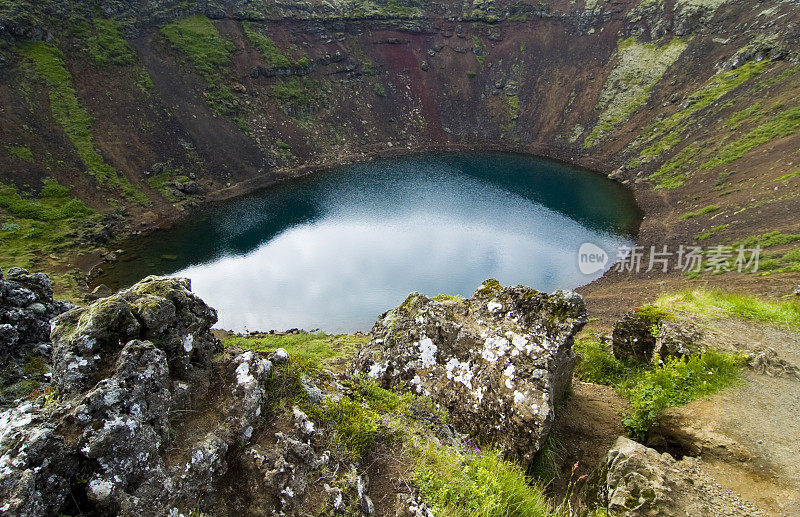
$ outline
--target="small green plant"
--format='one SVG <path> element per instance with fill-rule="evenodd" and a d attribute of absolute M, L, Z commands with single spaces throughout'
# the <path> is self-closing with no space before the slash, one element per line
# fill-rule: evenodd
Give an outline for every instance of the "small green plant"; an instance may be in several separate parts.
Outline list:
<path fill-rule="evenodd" d="M 721 208 L 717 205 L 709 205 L 698 210 L 693 212 L 689 212 L 682 214 L 679 218 L 679 220 L 684 220 L 718 211 Z"/>
<path fill-rule="evenodd" d="M 715 226 L 702 232 L 694 237 L 698 241 L 706 240 L 710 238 L 717 233 L 724 230 L 730 226 L 727 224 L 723 224 L 721 225 Z"/>
<path fill-rule="evenodd" d="M 686 358 L 669 357 L 661 364 L 643 371 L 623 384 L 621 391 L 630 401 L 630 410 L 622 422 L 633 436 L 640 439 L 644 438 L 649 430 L 656 422 L 661 412 L 668 407 L 679 406 L 713 393 L 739 382 L 741 378 L 740 369 L 747 363 L 744 354 L 726 354 L 714 351 L 709 351 L 697 356 Z"/>
<path fill-rule="evenodd" d="M 6 146 L 5 149 L 11 156 L 30 162 L 34 162 L 34 156 L 30 148 L 23 146 Z"/>
<path fill-rule="evenodd" d="M 373 84 L 373 91 L 380 97 L 385 97 L 386 95 L 386 91 L 383 85 L 377 82 Z"/>

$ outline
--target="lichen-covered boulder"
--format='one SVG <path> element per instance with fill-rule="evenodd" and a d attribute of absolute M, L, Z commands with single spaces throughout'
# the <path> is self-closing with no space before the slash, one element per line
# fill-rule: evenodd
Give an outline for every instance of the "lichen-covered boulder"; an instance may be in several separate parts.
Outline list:
<path fill-rule="evenodd" d="M 527 464 L 539 449 L 553 422 L 555 405 L 570 384 L 576 356 L 571 348 L 574 335 L 586 323 L 586 309 L 582 298 L 573 292 L 557 291 L 550 296 L 527 287 L 503 287 L 495 280 L 486 280 L 469 299 L 440 297 L 432 299 L 417 293 L 411 294 L 403 304 L 381 316 L 372 329 L 372 340 L 357 354 L 351 369 L 367 375 L 386 388 L 402 386 L 428 396 L 450 412 L 453 425 L 481 443 L 491 443 L 509 456 Z"/>
<path fill-rule="evenodd" d="M 693 355 L 703 352 L 705 348 L 702 342 L 704 335 L 703 330 L 691 322 L 679 319 L 673 313 L 649 307 L 626 313 L 613 327 L 612 338 L 612 350 L 615 357 L 625 361 L 641 363 L 649 363 L 658 358 L 662 360 L 668 357 L 681 357 Z"/>
<path fill-rule="evenodd" d="M 657 354 L 662 359 L 669 357 L 681 357 L 694 355 L 704 352 L 705 348 L 702 342 L 704 335 L 703 329 L 689 322 L 675 319 L 662 319 L 658 325 L 658 334 L 653 351 L 653 355 Z"/>
<path fill-rule="evenodd" d="M 53 291 L 49 278 L 41 273 L 30 274 L 23 268 L 10 268 L 4 278 L 0 270 L 0 372 L 2 372 L 0 406 L 8 404 L 20 396 L 26 395 L 39 384 L 45 382 L 47 372 L 46 365 L 50 358 L 51 351 L 50 338 L 50 319 L 72 308 L 68 302 L 53 300 Z"/>
<path fill-rule="evenodd" d="M 191 292 L 188 279 L 148 277 L 130 288 L 81 308 L 77 308 L 61 315 L 52 322 L 53 362 L 53 386 L 58 396 L 69 396 L 85 390 L 96 383 L 109 367 L 109 359 L 117 357 L 114 351 L 134 339 L 149 341 L 165 352 L 173 378 L 185 381 L 193 380 L 205 382 L 194 374 L 199 372 L 201 377 L 207 377 L 207 367 L 212 356 L 220 350 L 219 342 L 210 335 L 209 329 L 217 320 L 216 311 Z"/>
<path fill-rule="evenodd" d="M 54 363 L 53 372 L 53 399 L 35 404 L 30 402 L 0 414 L 0 513 L 11 515 L 50 515 L 78 511 L 101 515 L 166 515 L 176 508 L 194 509 L 200 501 L 211 506 L 219 496 L 217 483 L 229 471 L 230 451 L 247 445 L 261 421 L 262 412 L 268 400 L 267 383 L 273 368 L 269 360 L 253 352 L 225 351 L 209 329 L 216 320 L 215 312 L 190 291 L 188 280 L 151 277 L 118 294 L 64 314 L 53 322 Z"/>

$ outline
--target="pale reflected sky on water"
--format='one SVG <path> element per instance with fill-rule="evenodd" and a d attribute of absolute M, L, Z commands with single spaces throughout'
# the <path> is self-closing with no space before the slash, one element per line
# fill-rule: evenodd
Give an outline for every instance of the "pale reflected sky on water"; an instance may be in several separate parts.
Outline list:
<path fill-rule="evenodd" d="M 469 295 L 485 278 L 496 277 L 504 284 L 525 284 L 544 291 L 581 286 L 602 275 L 582 276 L 577 267 L 577 250 L 583 242 L 593 242 L 615 257 L 617 247 L 628 243 L 639 216 L 629 194 L 603 178 L 544 161 L 512 154 L 424 156 L 362 165 L 322 175 L 295 185 L 219 207 L 201 223 L 166 231 L 140 251 L 140 258 L 157 268 L 163 262 L 164 273 L 191 278 L 193 290 L 220 312 L 219 327 L 241 331 L 297 328 L 324 330 L 330 332 L 369 330 L 380 313 L 401 303 L 411 291 Z M 213 239 L 216 234 L 225 245 L 200 244 L 199 239 Z"/>

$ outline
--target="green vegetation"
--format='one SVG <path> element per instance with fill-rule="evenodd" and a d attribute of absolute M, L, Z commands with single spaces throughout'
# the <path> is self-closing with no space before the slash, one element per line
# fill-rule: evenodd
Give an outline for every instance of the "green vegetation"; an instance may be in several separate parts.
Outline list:
<path fill-rule="evenodd" d="M 309 68 L 314 63 L 306 55 L 296 60 L 291 59 L 284 54 L 270 38 L 258 31 L 257 26 L 251 22 L 243 22 L 244 30 L 250 44 L 259 51 L 267 65 L 273 70 L 282 69 L 304 70 Z"/>
<path fill-rule="evenodd" d="M 0 183 L 0 267 L 18 266 L 28 268 L 41 264 L 49 255 L 73 248 L 80 239 L 83 231 L 91 228 L 99 222 L 99 216 L 80 201 L 70 197 L 68 188 L 60 185 L 54 180 L 48 178 L 37 196 L 22 194 L 13 186 Z M 66 287 L 68 291 L 61 291 L 66 295 L 71 295 L 75 286 L 73 280 L 67 275 L 51 275 L 57 290 Z"/>
<path fill-rule="evenodd" d="M 34 156 L 30 148 L 23 146 L 5 146 L 6 151 L 12 156 L 29 162 L 34 162 Z"/>
<path fill-rule="evenodd" d="M 663 295 L 656 300 L 655 305 L 665 308 L 695 314 L 707 319 L 717 318 L 736 317 L 782 326 L 794 330 L 800 330 L 800 303 L 794 300 L 779 302 L 769 302 L 750 296 L 716 290 L 697 289 L 685 291 L 670 295 Z"/>
<path fill-rule="evenodd" d="M 641 132 L 642 136 L 631 146 L 639 146 L 654 142 L 642 150 L 640 154 L 642 161 L 646 161 L 672 148 L 675 142 L 681 141 L 680 135 L 687 130 L 691 122 L 689 118 L 693 115 L 711 106 L 728 93 L 764 71 L 769 65 L 766 60 L 758 62 L 752 61 L 746 63 L 734 70 L 724 71 L 714 75 L 699 89 L 688 97 L 686 106 L 672 115 L 662 120 L 650 124 Z M 660 139 L 667 139 L 667 143 L 660 143 Z"/>
<path fill-rule="evenodd" d="M 98 66 L 105 66 L 109 64 L 120 66 L 130 65 L 136 62 L 136 57 L 131 48 L 125 40 L 120 30 L 120 26 L 115 20 L 109 19 L 96 19 L 92 21 L 96 33 L 86 39 L 89 46 L 90 53 L 93 59 Z"/>
<path fill-rule="evenodd" d="M 724 388 L 737 383 L 740 379 L 740 369 L 745 366 L 746 360 L 743 354 L 730 355 L 715 351 L 710 351 L 688 358 L 668 357 L 665 362 L 652 368 L 644 370 L 624 385 L 621 391 L 630 401 L 630 410 L 622 422 L 634 437 L 644 437 L 650 428 L 655 424 L 660 413 L 667 408 L 686 404 L 694 400 L 717 392 Z"/>
<path fill-rule="evenodd" d="M 31 219 L 38 221 L 59 221 L 67 219 L 80 218 L 87 216 L 94 212 L 81 201 L 70 197 L 68 188 L 60 185 L 53 179 L 46 179 L 38 199 L 22 197 L 15 187 L 0 183 L 0 206 L 11 215 L 22 218 Z"/>
<path fill-rule="evenodd" d="M 764 248 L 785 245 L 800 241 L 800 234 L 786 234 L 779 231 L 775 231 L 767 233 L 749 237 L 736 241 L 731 245 L 736 248 L 741 247 L 753 249 L 757 246 Z"/>
<path fill-rule="evenodd" d="M 695 143 L 686 147 L 681 151 L 662 165 L 650 178 L 652 181 L 656 182 L 655 189 L 674 189 L 682 186 L 692 173 L 684 170 L 685 166 L 693 160 L 701 151 L 701 147 Z"/>
<path fill-rule="evenodd" d="M 386 91 L 383 85 L 377 82 L 373 84 L 373 91 L 380 97 L 385 97 L 386 95 Z"/>
<path fill-rule="evenodd" d="M 800 174 L 800 170 L 790 173 L 786 174 L 774 179 L 773 181 L 783 181 L 796 177 Z"/>
<path fill-rule="evenodd" d="M 311 107 L 315 97 L 314 93 L 317 89 L 317 82 L 306 78 L 291 77 L 272 86 L 272 93 L 279 101 L 284 108 L 293 112 L 302 112 Z"/>
<path fill-rule="evenodd" d="M 604 344 L 594 336 L 584 336 L 575 341 L 574 349 L 581 355 L 574 375 L 584 381 L 611 386 L 630 401 L 630 408 L 623 418 L 623 423 L 634 438 L 642 439 L 656 422 L 661 412 L 670 407 L 683 405 L 694 400 L 714 393 L 739 381 L 741 368 L 746 364 L 742 354 L 726 354 L 715 351 L 709 351 L 699 355 L 686 358 L 669 357 L 661 364 L 639 365 L 618 360 L 612 355 Z"/>
<path fill-rule="evenodd" d="M 192 65 L 205 79 L 208 85 L 207 92 L 207 101 L 217 114 L 234 117 L 238 112 L 235 97 L 231 91 L 224 83 L 225 73 L 232 61 L 232 54 L 235 48 L 231 41 L 221 36 L 212 22 L 204 16 L 197 15 L 180 20 L 161 28 L 161 32 L 172 44 L 176 48 L 186 55 Z"/>
<path fill-rule="evenodd" d="M 414 396 L 409 393 L 400 394 L 380 388 L 375 383 L 362 380 L 357 380 L 348 384 L 353 393 L 348 397 L 343 397 L 337 400 L 328 398 L 319 406 L 310 408 L 309 413 L 314 419 L 334 432 L 334 443 L 339 443 L 356 459 L 361 458 L 368 451 L 378 434 L 382 432 L 382 437 L 391 441 L 401 441 L 403 437 L 402 431 L 403 423 L 401 418 L 408 415 Z"/>
<path fill-rule="evenodd" d="M 486 56 L 485 44 L 477 36 L 473 36 L 472 39 L 473 47 L 473 51 L 479 64 L 483 66 L 485 62 Z"/>
<path fill-rule="evenodd" d="M 91 129 L 92 119 L 80 103 L 72 83 L 72 76 L 65 66 L 62 52 L 52 45 L 44 42 L 32 42 L 21 45 L 21 52 L 32 61 L 38 74 L 46 83 L 49 89 L 50 107 L 54 118 L 76 148 L 81 159 L 92 176 L 101 184 L 120 191 L 124 197 L 146 205 L 149 201 L 142 191 L 133 185 L 125 178 L 120 176 L 112 166 L 105 162 L 95 146 Z"/>
<path fill-rule="evenodd" d="M 512 121 L 516 121 L 519 117 L 520 111 L 520 98 L 516 95 L 511 96 L 506 96 L 508 104 L 509 114 Z"/>
<path fill-rule="evenodd" d="M 747 120 L 755 114 L 758 113 L 762 105 L 761 101 L 758 101 L 750 106 L 734 113 L 727 120 L 724 125 L 731 130 L 736 130 Z"/>
<path fill-rule="evenodd" d="M 347 8 L 344 12 L 344 17 L 351 19 L 376 18 L 396 19 L 397 18 L 418 18 L 422 16 L 422 12 L 415 2 L 407 2 L 407 6 L 400 0 L 388 0 L 384 3 L 367 0 L 354 0 L 354 5 Z"/>
<path fill-rule="evenodd" d="M 679 217 L 679 220 L 686 220 L 695 217 L 715 212 L 721 209 L 718 205 L 709 205 L 696 211 L 692 212 L 687 212 L 683 214 Z"/>
<path fill-rule="evenodd" d="M 774 139 L 789 136 L 800 128 L 800 104 L 778 114 L 740 138 L 720 150 L 716 156 L 702 164 L 701 168 L 711 168 L 730 163 L 742 157 L 749 151 Z"/>
<path fill-rule="evenodd" d="M 242 348 L 259 351 L 269 351 L 284 348 L 289 353 L 291 360 L 300 365 L 305 369 L 311 369 L 330 368 L 336 361 L 353 353 L 358 347 L 367 343 L 369 336 L 363 335 L 330 335 L 323 333 L 310 333 L 302 332 L 297 334 L 246 336 L 233 336 L 223 339 L 224 346 L 236 346 Z"/>
<path fill-rule="evenodd" d="M 448 447 L 435 446 L 431 444 L 421 450 L 411 478 L 419 488 L 424 500 L 432 505 L 435 514 L 456 517 L 528 517 L 561 515 L 566 513 L 553 509 L 548 503 L 543 492 L 539 487 L 530 484 L 521 469 L 513 463 L 503 461 L 497 453 L 491 450 L 462 452 Z"/>
<path fill-rule="evenodd" d="M 275 143 L 275 147 L 274 154 L 281 160 L 285 162 L 290 162 L 295 158 L 291 150 L 291 146 L 287 143 L 281 139 L 277 139 Z"/>
<path fill-rule="evenodd" d="M 605 83 L 596 108 L 601 111 L 598 122 L 584 141 L 584 147 L 592 147 L 604 138 L 612 130 L 629 119 L 631 115 L 647 102 L 650 96 L 651 90 L 659 81 L 668 68 L 677 60 L 688 45 L 679 38 L 675 38 L 668 42 L 659 46 L 651 43 L 638 43 L 635 36 L 618 42 L 618 62 Z"/>
<path fill-rule="evenodd" d="M 727 224 L 723 224 L 721 225 L 715 226 L 695 236 L 694 238 L 699 241 L 706 240 L 710 238 L 717 233 L 724 230 L 730 226 Z"/>

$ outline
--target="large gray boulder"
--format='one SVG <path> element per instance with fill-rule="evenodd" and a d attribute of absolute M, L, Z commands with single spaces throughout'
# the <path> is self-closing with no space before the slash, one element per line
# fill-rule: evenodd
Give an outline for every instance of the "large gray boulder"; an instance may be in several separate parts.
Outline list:
<path fill-rule="evenodd" d="M 540 448 L 550 429 L 555 415 L 555 406 L 570 383 L 576 358 L 571 348 L 574 336 L 586 322 L 586 310 L 582 297 L 572 292 L 557 291 L 550 296 L 527 287 L 503 287 L 495 280 L 486 280 L 469 299 L 439 297 L 432 299 L 418 293 L 412 293 L 403 304 L 381 316 L 372 329 L 372 339 L 358 354 L 351 368 L 374 379 L 384 388 L 403 387 L 428 396 L 449 411 L 454 426 L 463 432 L 467 432 L 479 443 L 492 444 L 508 455 L 527 465 Z"/>

